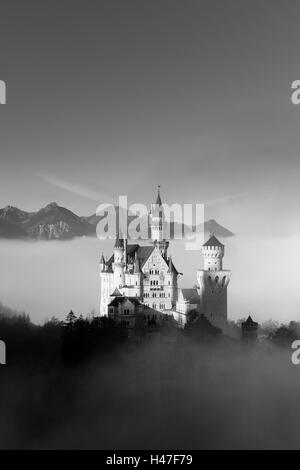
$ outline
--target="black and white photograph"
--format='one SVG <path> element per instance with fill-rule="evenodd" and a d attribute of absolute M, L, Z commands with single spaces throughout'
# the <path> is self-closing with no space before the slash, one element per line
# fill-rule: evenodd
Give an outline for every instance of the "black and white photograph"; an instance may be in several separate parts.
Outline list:
<path fill-rule="evenodd" d="M 0 0 L 0 451 L 98 451 L 105 466 L 124 465 L 128 467 L 196 465 L 197 452 L 228 450 L 300 450 L 300 60 L 300 2 L 293 0 Z"/>

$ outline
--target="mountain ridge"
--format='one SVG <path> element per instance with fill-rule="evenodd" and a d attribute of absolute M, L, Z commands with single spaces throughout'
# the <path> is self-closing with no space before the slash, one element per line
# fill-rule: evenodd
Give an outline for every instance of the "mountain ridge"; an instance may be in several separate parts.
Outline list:
<path fill-rule="evenodd" d="M 35 212 L 28 212 L 10 205 L 0 209 L 0 238 L 11 239 L 44 240 L 70 240 L 77 237 L 96 237 L 96 228 L 99 221 L 103 218 L 94 214 L 87 216 L 79 216 L 63 206 L 59 206 L 56 202 L 52 202 L 39 210 Z M 206 235 L 214 232 L 216 236 L 225 237 L 230 237 L 234 235 L 231 231 L 219 224 L 213 219 L 204 222 L 204 231 Z M 171 239 L 174 237 L 175 229 L 177 234 L 181 230 L 186 230 L 185 225 L 180 226 L 177 222 L 170 222 L 170 229 Z M 128 224 L 137 216 L 127 212 Z"/>

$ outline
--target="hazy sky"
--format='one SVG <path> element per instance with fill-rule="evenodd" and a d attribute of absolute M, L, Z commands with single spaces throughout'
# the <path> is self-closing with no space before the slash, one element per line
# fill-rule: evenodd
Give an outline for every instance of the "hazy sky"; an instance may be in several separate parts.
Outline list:
<path fill-rule="evenodd" d="M 207 201 L 207 216 L 215 218 L 234 232 L 284 235 L 300 229 L 299 195 L 300 108 L 291 104 L 291 82 L 300 78 L 299 1 L 187 0 L 100 0 L 18 1 L 1 2 L 0 29 L 0 78 L 7 82 L 7 106 L 0 105 L 0 206 L 11 204 L 34 211 L 53 200 L 83 215 L 93 213 L 98 203 L 114 199 L 119 193 L 127 194 L 132 201 L 151 202 L 157 184 L 161 183 L 164 200 L 171 202 Z"/>

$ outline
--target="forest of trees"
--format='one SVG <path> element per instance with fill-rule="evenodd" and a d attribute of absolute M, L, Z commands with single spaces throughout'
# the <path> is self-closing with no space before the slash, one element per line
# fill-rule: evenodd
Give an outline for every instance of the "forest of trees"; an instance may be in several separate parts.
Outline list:
<path fill-rule="evenodd" d="M 299 324 L 294 322 L 284 326 L 270 320 L 259 327 L 258 340 L 251 343 L 225 337 L 203 317 L 197 322 L 183 330 L 178 330 L 170 319 L 159 328 L 150 327 L 136 342 L 129 339 L 126 328 L 116 325 L 112 320 L 91 315 L 86 317 L 69 312 L 63 321 L 53 318 L 41 325 L 32 324 L 28 315 L 0 306 L 0 337 L 7 345 L 7 366 L 1 366 L 0 409 L 0 448 L 132 448 L 137 446 L 203 448 L 226 446 L 262 446 L 267 442 L 269 446 L 292 445 L 300 439 L 296 421 L 293 428 L 288 417 L 297 413 L 300 383 L 298 369 L 291 363 L 291 342 L 299 336 Z M 278 407 L 279 399 L 290 407 L 285 413 Z M 262 438 L 257 430 L 267 429 Z M 235 328 L 239 327 L 240 322 L 234 323 Z M 221 434 L 216 429 L 225 429 Z"/>
<path fill-rule="evenodd" d="M 7 363 L 13 364 L 18 363 L 30 364 L 31 362 L 48 363 L 76 363 L 94 355 L 104 353 L 118 347 L 126 346 L 128 338 L 128 332 L 124 326 L 115 324 L 113 320 L 106 317 L 98 317 L 92 314 L 85 318 L 81 315 L 77 316 L 71 310 L 66 316 L 64 322 L 53 317 L 42 325 L 36 325 L 31 322 L 29 315 L 9 309 L 0 303 L 0 339 L 7 344 Z M 260 326 L 258 333 L 260 341 L 276 346 L 290 348 L 293 341 L 300 338 L 300 323 L 293 321 L 286 325 L 280 325 L 276 322 L 269 320 Z M 205 318 L 201 318 L 195 326 L 176 333 L 176 335 L 184 335 L 194 340 L 199 341 L 210 339 L 216 341 L 221 335 L 221 331 L 211 325 Z M 169 334 L 177 330 L 171 320 L 165 322 L 162 329 Z M 231 323 L 239 327 L 243 320 Z M 139 339 L 144 339 L 141 331 Z"/>

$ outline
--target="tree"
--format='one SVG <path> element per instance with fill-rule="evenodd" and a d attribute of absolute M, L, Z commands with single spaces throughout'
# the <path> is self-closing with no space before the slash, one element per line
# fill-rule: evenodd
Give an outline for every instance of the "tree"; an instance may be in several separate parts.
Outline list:
<path fill-rule="evenodd" d="M 77 318 L 73 311 L 72 312 L 72 309 L 66 317 L 66 324 L 71 326 L 74 325 L 77 319 Z"/>

